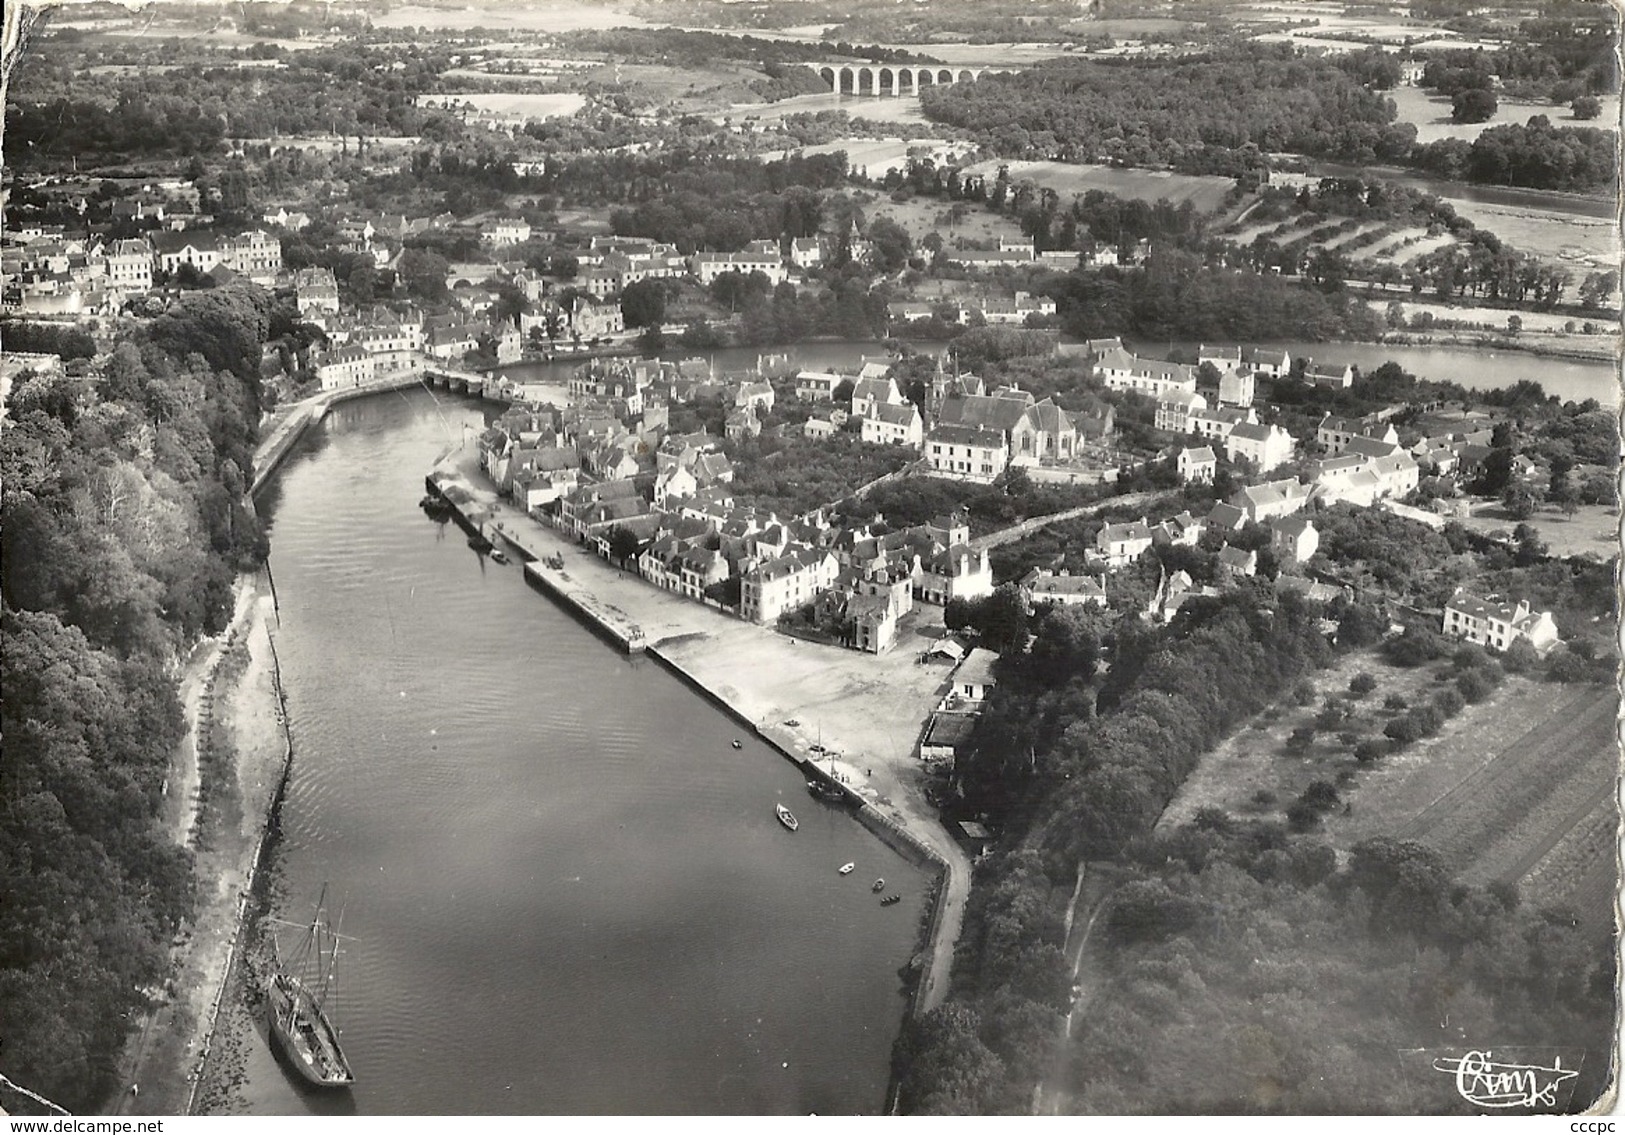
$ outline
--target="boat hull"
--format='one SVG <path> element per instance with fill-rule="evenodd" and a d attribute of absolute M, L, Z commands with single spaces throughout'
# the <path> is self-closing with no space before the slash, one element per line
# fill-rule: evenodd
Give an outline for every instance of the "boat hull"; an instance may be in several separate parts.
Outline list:
<path fill-rule="evenodd" d="M 354 1083 L 353 1073 L 340 1047 L 336 1030 L 302 983 L 286 974 L 277 974 L 268 981 L 266 988 L 270 1032 L 276 1046 L 285 1059 L 309 1086 L 327 1089 L 347 1088 Z"/>

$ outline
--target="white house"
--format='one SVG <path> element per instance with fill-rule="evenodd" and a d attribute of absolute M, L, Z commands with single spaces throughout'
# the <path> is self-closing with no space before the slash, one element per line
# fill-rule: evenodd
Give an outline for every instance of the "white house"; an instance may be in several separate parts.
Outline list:
<path fill-rule="evenodd" d="M 1196 391 L 1196 372 L 1193 368 L 1180 364 L 1140 358 L 1120 349 L 1112 349 L 1097 357 L 1095 369 L 1109 389 L 1134 391 L 1156 398 L 1171 390 Z"/>
<path fill-rule="evenodd" d="M 1233 427 L 1225 439 L 1226 457 L 1233 462 L 1240 458 L 1250 461 L 1260 472 L 1267 472 L 1290 460 L 1294 450 L 1294 440 L 1287 431 L 1276 425 L 1242 423 Z"/>
<path fill-rule="evenodd" d="M 1009 447 L 1003 430 L 966 426 L 938 426 L 925 436 L 924 447 L 927 464 L 933 474 L 982 484 L 990 483 L 1003 473 L 1009 462 Z"/>
<path fill-rule="evenodd" d="M 1519 639 L 1526 639 L 1538 651 L 1544 652 L 1559 641 L 1557 629 L 1550 612 L 1533 612 L 1524 599 L 1513 604 L 1491 597 L 1485 600 L 1458 589 L 1444 607 L 1443 632 L 1498 651 L 1504 651 Z"/>
<path fill-rule="evenodd" d="M 864 442 L 887 445 L 902 445 L 918 450 L 923 442 L 923 423 L 916 406 L 910 402 L 899 405 L 876 403 L 871 406 L 870 414 L 862 419 L 860 427 L 860 437 Z"/>
<path fill-rule="evenodd" d="M 1181 449 L 1176 458 L 1176 467 L 1182 483 L 1211 483 L 1216 475 L 1216 455 L 1210 446 Z"/>

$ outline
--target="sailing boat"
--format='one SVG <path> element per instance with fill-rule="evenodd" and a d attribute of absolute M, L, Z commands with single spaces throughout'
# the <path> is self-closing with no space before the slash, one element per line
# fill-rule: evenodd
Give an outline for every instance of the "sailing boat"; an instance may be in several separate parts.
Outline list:
<path fill-rule="evenodd" d="M 325 911 L 327 888 L 324 884 L 314 913 L 292 957 L 284 960 L 273 934 L 273 972 L 266 984 L 270 1031 L 281 1052 L 309 1085 L 326 1088 L 346 1088 L 354 1083 L 354 1075 L 340 1047 L 338 1033 L 327 1014 L 326 1003 L 331 992 L 340 936 L 328 923 Z"/>

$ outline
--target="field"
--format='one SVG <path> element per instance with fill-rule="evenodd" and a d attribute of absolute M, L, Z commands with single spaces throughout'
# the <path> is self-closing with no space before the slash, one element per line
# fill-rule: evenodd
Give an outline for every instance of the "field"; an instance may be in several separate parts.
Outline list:
<path fill-rule="evenodd" d="M 1620 520 L 1618 509 L 1603 505 L 1582 505 L 1571 518 L 1555 508 L 1545 506 L 1527 520 L 1538 531 L 1541 539 L 1548 544 L 1553 555 L 1564 557 L 1581 556 L 1607 559 L 1619 554 Z M 1471 516 L 1461 519 L 1464 526 L 1473 531 L 1486 534 L 1498 532 L 1509 533 L 1520 523 L 1508 514 L 1499 502 L 1485 502 L 1474 506 Z"/>
<path fill-rule="evenodd" d="M 1587 216 L 1571 212 L 1478 202 L 1456 197 L 1447 197 L 1458 214 L 1494 234 L 1511 247 L 1543 260 L 1566 263 L 1572 270 L 1579 272 L 1619 266 L 1620 244 L 1616 223 L 1612 218 Z"/>
<path fill-rule="evenodd" d="M 420 102 L 431 105 L 438 105 L 449 99 L 455 104 L 468 103 L 482 110 L 501 114 L 520 115 L 533 119 L 573 115 L 587 104 L 585 97 L 574 93 L 537 93 L 533 94 L 502 92 L 445 92 L 420 97 Z"/>
<path fill-rule="evenodd" d="M 1619 761 L 1615 725 L 1619 699 L 1615 690 L 1591 685 L 1558 685 L 1512 676 L 1484 703 L 1464 708 L 1436 735 L 1369 765 L 1359 766 L 1335 737 L 1320 735 L 1305 755 L 1287 755 L 1283 746 L 1291 730 L 1312 720 L 1326 696 L 1346 690 L 1353 675 L 1363 670 L 1377 679 L 1378 688 L 1358 701 L 1354 717 L 1338 729 L 1376 736 L 1389 715 L 1382 702 L 1392 694 L 1419 705 L 1454 674 L 1449 660 L 1414 669 L 1391 668 L 1373 653 L 1360 653 L 1313 677 L 1315 697 L 1302 707 L 1285 698 L 1207 755 L 1164 813 L 1160 829 L 1187 822 L 1205 805 L 1238 817 L 1279 815 L 1313 779 L 1336 780 L 1347 810 L 1335 809 L 1324 819 L 1323 836 L 1341 852 L 1377 834 L 1414 839 L 1432 846 L 1463 881 L 1482 885 L 1500 879 L 1520 882 L 1524 900 L 1538 905 L 1573 904 L 1594 927 L 1606 920 L 1616 877 L 1611 853 L 1617 816 L 1613 794 Z"/>
<path fill-rule="evenodd" d="M 1092 189 L 1099 189 L 1126 199 L 1153 201 L 1165 198 L 1176 205 L 1190 199 L 1200 212 L 1208 212 L 1218 207 L 1234 184 L 1233 180 L 1214 176 L 1184 175 L 1152 170 L 1124 169 L 1049 161 L 1003 161 L 994 160 L 969 167 L 967 171 L 994 177 L 1001 165 L 1008 165 L 1011 181 L 1030 180 L 1041 187 L 1053 189 L 1065 200 Z"/>
<path fill-rule="evenodd" d="M 1418 130 L 1417 142 L 1425 144 L 1445 138 L 1456 138 L 1471 142 L 1487 128 L 1509 124 L 1523 125 L 1533 115 L 1546 115 L 1554 126 L 1601 126 L 1619 121 L 1620 104 L 1618 95 L 1604 97 L 1602 117 L 1588 122 L 1576 120 L 1568 106 L 1501 98 L 1496 115 L 1490 121 L 1479 123 L 1457 123 L 1451 120 L 1451 100 L 1422 87 L 1398 86 L 1384 93 L 1395 102 L 1399 121 L 1414 124 Z"/>
<path fill-rule="evenodd" d="M 953 224 L 949 222 L 950 203 L 928 198 L 916 198 L 900 204 L 883 198 L 872 203 L 863 204 L 865 217 L 870 222 L 879 217 L 887 217 L 905 229 L 916 246 L 930 232 L 937 231 L 950 249 L 959 239 L 980 244 L 989 244 L 1003 237 L 1019 240 L 1022 236 L 1019 224 L 1004 215 L 991 213 L 979 208 L 967 210 L 965 216 Z"/>

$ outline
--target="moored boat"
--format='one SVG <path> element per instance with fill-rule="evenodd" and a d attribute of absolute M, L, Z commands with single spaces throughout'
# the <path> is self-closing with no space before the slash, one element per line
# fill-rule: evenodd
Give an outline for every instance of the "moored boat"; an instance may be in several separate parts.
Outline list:
<path fill-rule="evenodd" d="M 885 888 L 885 882 L 883 878 L 877 878 L 872 885 L 871 889 L 873 893 L 879 893 Z"/>
<path fill-rule="evenodd" d="M 740 740 L 736 739 L 731 742 L 733 748 L 737 750 L 742 749 L 742 744 Z"/>
<path fill-rule="evenodd" d="M 777 817 L 789 830 L 793 831 L 797 830 L 799 826 L 799 822 L 790 810 L 781 804 L 776 804 L 775 807 Z"/>
<path fill-rule="evenodd" d="M 508 557 L 504 551 L 499 547 L 493 546 L 489 554 L 492 561 L 502 565 L 508 563 Z"/>
<path fill-rule="evenodd" d="M 328 1002 L 332 987 L 340 935 L 326 924 L 325 885 L 312 919 L 292 957 L 284 960 L 273 936 L 273 972 L 265 984 L 269 1030 L 278 1049 L 306 1083 L 321 1088 L 345 1088 L 355 1083 L 353 1072 L 340 1046 L 338 1031 L 328 1014 Z"/>
<path fill-rule="evenodd" d="M 838 873 L 843 876 L 851 873 L 855 868 L 855 862 L 849 862 L 840 867 Z"/>
<path fill-rule="evenodd" d="M 902 900 L 900 895 L 889 895 L 881 900 L 881 906 L 890 906 L 898 903 Z"/>

